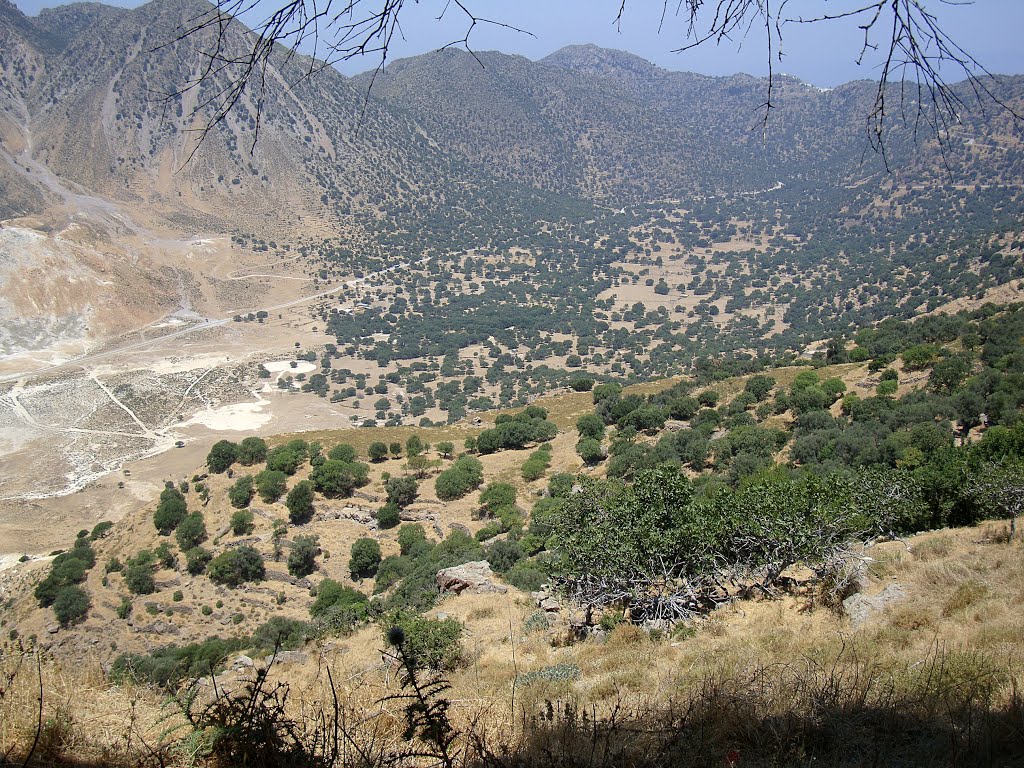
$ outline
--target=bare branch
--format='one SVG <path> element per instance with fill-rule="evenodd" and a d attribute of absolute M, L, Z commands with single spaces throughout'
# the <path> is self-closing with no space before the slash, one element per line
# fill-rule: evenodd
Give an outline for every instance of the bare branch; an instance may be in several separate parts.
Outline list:
<path fill-rule="evenodd" d="M 898 99 L 898 115 L 915 133 L 924 125 L 943 149 L 968 106 L 963 95 L 953 87 L 953 77 L 964 77 L 976 105 L 995 104 L 1018 120 L 1024 119 L 995 92 L 996 78 L 945 31 L 923 0 L 836 0 L 831 6 L 822 1 L 822 13 L 815 16 L 786 16 L 787 0 L 676 0 L 672 15 L 683 20 L 681 44 L 673 52 L 685 52 L 709 43 L 742 42 L 758 28 L 767 48 L 767 91 L 760 123 L 764 135 L 776 103 L 776 63 L 784 58 L 784 31 L 788 24 L 856 23 L 864 37 L 854 60 L 859 64 L 879 56 L 876 93 L 866 121 L 870 147 L 886 158 L 884 137 L 894 109 L 892 99 Z M 400 22 L 409 0 L 284 0 L 247 34 L 237 19 L 259 11 L 260 0 L 216 0 L 215 7 L 187 21 L 170 45 L 198 35 L 210 38 L 203 65 L 196 76 L 167 98 L 175 98 L 192 89 L 204 90 L 189 118 L 199 122 L 199 145 L 213 127 L 224 120 L 243 98 L 252 99 L 257 115 L 256 141 L 266 96 L 274 87 L 269 70 L 272 59 L 279 69 L 301 50 L 312 57 L 299 75 L 285 86 L 289 89 L 328 66 L 368 56 L 376 62 L 370 88 L 385 65 L 396 41 L 405 39 Z M 483 66 L 471 43 L 474 32 L 485 25 L 533 36 L 531 32 L 495 18 L 478 15 L 471 0 L 436 0 L 439 21 L 455 14 L 465 22 L 465 33 L 440 48 L 464 48 Z M 228 53 L 238 47 L 227 43 L 234 24 L 246 42 L 243 54 Z M 618 0 L 612 23 L 620 31 L 627 9 L 627 0 Z M 670 12 L 668 0 L 661 0 L 660 33 Z"/>

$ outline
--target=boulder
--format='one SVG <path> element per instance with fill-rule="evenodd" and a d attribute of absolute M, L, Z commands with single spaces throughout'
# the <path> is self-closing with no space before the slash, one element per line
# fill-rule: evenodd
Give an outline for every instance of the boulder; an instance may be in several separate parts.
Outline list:
<path fill-rule="evenodd" d="M 881 592 L 873 596 L 869 596 L 861 593 L 853 594 L 842 602 L 844 612 L 850 620 L 854 627 L 860 626 L 873 616 L 883 611 L 889 607 L 902 601 L 907 597 L 906 592 L 900 584 L 896 583 L 889 585 Z"/>
<path fill-rule="evenodd" d="M 538 607 L 545 612 L 557 612 L 561 610 L 561 605 L 554 597 L 547 597 L 539 602 Z"/>
<path fill-rule="evenodd" d="M 459 594 L 465 591 L 472 593 L 505 593 L 509 590 L 504 585 L 496 584 L 493 580 L 494 575 L 488 561 L 476 561 L 438 571 L 436 575 L 436 583 L 441 593 L 452 592 Z"/>

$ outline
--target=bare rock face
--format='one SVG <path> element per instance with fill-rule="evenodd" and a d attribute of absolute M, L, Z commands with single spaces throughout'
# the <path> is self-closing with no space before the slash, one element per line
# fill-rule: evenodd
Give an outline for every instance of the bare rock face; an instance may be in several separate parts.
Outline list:
<path fill-rule="evenodd" d="M 854 627 L 859 626 L 872 617 L 889 607 L 906 599 L 907 595 L 901 584 L 894 583 L 889 585 L 877 595 L 869 596 L 859 593 L 847 597 L 842 603 L 844 612 L 850 619 Z"/>
<path fill-rule="evenodd" d="M 436 583 L 441 593 L 451 592 L 459 594 L 465 591 L 472 593 L 505 593 L 509 590 L 505 586 L 494 582 L 492 569 L 487 561 L 476 561 L 457 566 L 440 570 L 436 575 Z"/>

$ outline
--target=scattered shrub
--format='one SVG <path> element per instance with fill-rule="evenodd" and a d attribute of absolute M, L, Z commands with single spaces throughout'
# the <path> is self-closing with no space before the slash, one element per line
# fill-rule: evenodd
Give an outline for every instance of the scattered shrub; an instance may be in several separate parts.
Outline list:
<path fill-rule="evenodd" d="M 243 545 L 225 552 L 212 559 L 207 567 L 209 578 L 216 583 L 234 587 L 250 581 L 261 581 L 265 575 L 265 567 L 263 559 L 257 550 L 248 545 Z"/>

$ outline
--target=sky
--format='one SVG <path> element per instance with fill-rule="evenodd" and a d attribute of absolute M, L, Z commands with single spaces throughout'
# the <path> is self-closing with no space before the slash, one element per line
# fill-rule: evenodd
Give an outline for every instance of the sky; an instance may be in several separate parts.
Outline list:
<path fill-rule="evenodd" d="M 630 51 L 668 69 L 722 75 L 744 72 L 756 75 L 768 74 L 763 27 L 719 44 L 707 43 L 692 51 L 673 52 L 686 42 L 686 19 L 673 13 L 679 0 L 670 0 L 663 25 L 661 0 L 629 0 L 620 26 L 613 24 L 621 0 L 462 0 L 473 12 L 528 31 L 530 35 L 481 22 L 472 33 L 471 43 L 474 50 L 497 50 L 538 59 L 566 45 L 585 43 Z M 1024 25 L 1024 0 L 920 0 L 949 35 L 992 73 L 1024 74 L 1024 46 L 1019 42 Z M 775 63 L 775 71 L 790 74 L 815 85 L 829 87 L 855 79 L 877 79 L 879 56 L 870 56 L 858 66 L 856 60 L 864 38 L 853 19 L 808 24 L 786 24 L 782 30 L 783 61 Z M 393 44 L 389 60 L 431 51 L 464 37 L 468 21 L 455 4 L 442 0 L 420 0 L 405 7 L 401 17 L 404 39 Z M 813 17 L 825 10 L 833 12 L 865 4 L 867 0 L 790 0 L 783 15 Z M 348 75 L 374 68 L 378 60 L 365 58 L 340 63 L 337 67 Z M 56 3 L 52 0 L 14 0 L 23 11 L 31 16 Z M 131 6 L 141 4 L 132 0 L 115 0 L 109 4 Z M 267 10 L 275 0 L 261 0 Z M 438 17 L 447 4 L 447 13 L 438 21 Z M 250 15 L 245 21 L 252 23 L 259 20 Z M 377 0 L 362 0 L 373 5 Z"/>

